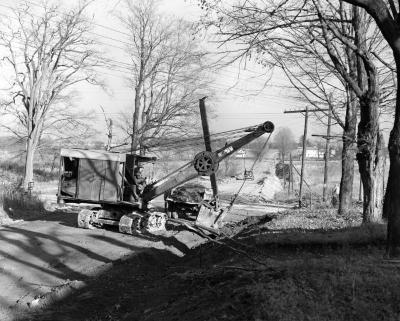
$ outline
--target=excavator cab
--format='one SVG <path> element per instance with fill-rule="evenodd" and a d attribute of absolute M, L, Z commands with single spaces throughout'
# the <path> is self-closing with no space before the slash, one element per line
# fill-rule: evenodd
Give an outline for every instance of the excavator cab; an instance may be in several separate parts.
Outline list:
<path fill-rule="evenodd" d="M 138 155 L 115 152 L 108 152 L 100 150 L 68 149 L 62 149 L 60 155 L 60 168 L 58 192 L 57 196 L 58 202 L 84 203 L 105 204 L 118 204 L 122 202 L 135 203 L 132 199 L 132 189 L 134 170 L 138 165 L 156 161 L 156 157 L 146 157 Z"/>

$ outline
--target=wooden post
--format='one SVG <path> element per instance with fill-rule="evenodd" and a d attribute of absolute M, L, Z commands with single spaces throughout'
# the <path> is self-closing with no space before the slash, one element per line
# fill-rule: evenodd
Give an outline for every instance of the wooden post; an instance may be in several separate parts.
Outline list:
<path fill-rule="evenodd" d="M 286 185 L 286 181 L 285 177 L 286 173 L 285 168 L 285 153 L 282 153 L 282 160 L 283 168 L 282 166 L 283 180 L 283 188 L 285 191 Z"/>
<path fill-rule="evenodd" d="M 301 166 L 300 182 L 299 193 L 299 207 L 302 207 L 302 191 L 303 187 L 304 169 L 306 153 L 306 142 L 307 138 L 308 122 L 308 107 L 306 107 L 305 114 L 304 132 L 303 139 L 302 157 Z"/>
<path fill-rule="evenodd" d="M 289 174 L 288 190 L 288 195 L 290 195 L 291 185 L 292 174 L 291 171 L 291 152 L 289 155 L 289 171 L 288 176 Z"/>
<path fill-rule="evenodd" d="M 327 134 L 325 148 L 325 155 L 324 174 L 323 193 L 323 202 L 326 202 L 327 200 L 328 177 L 328 173 L 329 153 L 330 138 L 331 130 L 331 106 L 329 103 L 328 121 Z"/>
<path fill-rule="evenodd" d="M 211 145 L 210 134 L 208 123 L 207 114 L 205 105 L 205 101 L 206 97 L 203 97 L 203 98 L 199 100 L 199 105 L 202 124 L 204 140 L 205 144 L 206 151 L 212 151 Z M 213 195 L 215 199 L 216 198 L 218 194 L 218 189 L 217 184 L 216 177 L 215 173 L 210 175 L 211 186 L 213 191 Z"/>
<path fill-rule="evenodd" d="M 292 194 L 294 191 L 294 184 L 293 167 L 292 155 L 291 152 L 289 156 L 290 158 L 290 176 L 291 190 Z M 289 183 L 289 187 L 290 189 L 290 185 Z"/>

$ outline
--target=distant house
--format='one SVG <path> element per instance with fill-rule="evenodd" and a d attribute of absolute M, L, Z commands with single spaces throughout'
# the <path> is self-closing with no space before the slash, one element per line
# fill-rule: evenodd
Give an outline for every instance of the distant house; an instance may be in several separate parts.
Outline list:
<path fill-rule="evenodd" d="M 320 158 L 320 155 L 322 159 L 323 157 L 323 153 L 322 151 L 322 156 L 320 150 L 314 147 L 311 147 L 306 149 L 306 153 L 305 157 L 308 158 Z"/>
<path fill-rule="evenodd" d="M 239 150 L 235 152 L 235 158 L 253 159 L 257 157 L 257 153 L 255 151 L 249 150 L 239 149 Z"/>
<path fill-rule="evenodd" d="M 324 159 L 325 149 L 320 149 L 316 147 L 307 147 L 305 157 L 309 159 Z M 336 150 L 332 148 L 330 150 L 329 156 L 330 154 L 330 158 L 334 158 L 336 155 Z M 301 158 L 302 152 L 302 147 L 298 147 L 296 150 L 296 154 Z"/>
<path fill-rule="evenodd" d="M 238 158 L 245 158 L 246 156 L 246 151 L 242 149 L 240 149 L 235 153 L 235 157 Z"/>

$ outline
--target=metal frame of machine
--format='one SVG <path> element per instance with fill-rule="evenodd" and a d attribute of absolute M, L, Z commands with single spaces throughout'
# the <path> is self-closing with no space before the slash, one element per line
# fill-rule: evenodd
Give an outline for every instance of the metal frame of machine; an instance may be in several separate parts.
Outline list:
<path fill-rule="evenodd" d="M 78 227 L 88 228 L 92 226 L 117 225 L 121 232 L 131 234 L 145 230 L 150 232 L 164 229 L 167 218 L 165 213 L 148 210 L 148 203 L 156 197 L 198 176 L 209 176 L 216 173 L 220 162 L 231 155 L 239 149 L 265 133 L 272 133 L 274 129 L 273 122 L 267 121 L 257 126 L 249 128 L 246 135 L 228 144 L 214 152 L 210 151 L 204 151 L 197 154 L 193 160 L 155 183 L 146 186 L 140 202 L 132 201 L 133 168 L 140 162 L 156 161 L 155 159 L 131 154 L 77 149 L 61 149 L 61 155 L 58 193 L 57 197 L 59 202 L 89 203 L 93 205 L 91 209 L 83 209 L 78 216 Z M 219 207 L 216 199 L 212 199 L 201 203 L 195 225 L 205 229 L 217 230 L 221 225 L 225 212 Z"/>

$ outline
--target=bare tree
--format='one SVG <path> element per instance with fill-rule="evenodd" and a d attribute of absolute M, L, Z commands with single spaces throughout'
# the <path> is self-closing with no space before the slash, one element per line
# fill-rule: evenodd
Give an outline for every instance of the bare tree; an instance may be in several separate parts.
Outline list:
<path fill-rule="evenodd" d="M 296 146 L 296 142 L 294 138 L 293 132 L 287 127 L 283 127 L 278 130 L 278 131 L 274 136 L 274 145 L 278 148 L 280 155 L 280 157 L 284 160 L 288 153 L 290 153 Z"/>
<path fill-rule="evenodd" d="M 381 190 L 383 162 L 382 153 L 382 135 L 379 129 L 379 99 L 381 95 L 380 90 L 379 74 L 370 52 L 367 48 L 366 36 L 366 30 L 361 29 L 366 24 L 361 22 L 361 17 L 357 9 L 353 9 L 352 16 L 352 26 L 354 31 L 354 35 L 345 34 L 324 14 L 322 6 L 318 0 L 312 0 L 315 6 L 319 17 L 325 46 L 334 67 L 358 99 L 360 108 L 360 121 L 358 126 L 357 141 L 357 157 L 359 168 L 364 190 L 363 215 L 363 221 L 368 222 L 379 221 L 381 218 L 382 196 Z M 356 77 L 352 76 L 347 69 L 347 65 L 343 64 L 333 43 L 332 38 L 336 38 L 350 52 L 350 64 L 355 67 L 356 73 Z M 353 71 L 351 67 L 349 71 Z"/>
<path fill-rule="evenodd" d="M 134 109 L 132 121 L 125 121 L 124 129 L 130 136 L 132 151 L 139 150 L 143 153 L 145 146 L 157 145 L 157 138 L 186 133 L 192 130 L 196 123 L 198 111 L 198 99 L 205 95 L 210 96 L 208 71 L 210 67 L 206 63 L 207 53 L 201 49 L 199 41 L 194 38 L 193 26 L 187 22 L 162 16 L 157 11 L 156 1 L 147 0 L 136 3 L 126 1 L 127 13 L 120 19 L 129 32 L 131 44 L 127 50 L 131 60 L 132 75 L 130 83 L 135 92 Z"/>
<path fill-rule="evenodd" d="M 5 98 L 8 109 L 19 121 L 25 127 L 26 153 L 25 173 L 23 187 L 27 188 L 29 183 L 33 181 L 33 163 L 35 152 L 46 127 L 46 122 L 54 127 L 66 120 L 70 125 L 75 123 L 65 108 L 61 110 L 68 90 L 75 84 L 85 81 L 95 83 L 93 69 L 96 64 L 95 53 L 91 48 L 93 43 L 86 35 L 91 26 L 84 15 L 87 4 L 63 13 L 60 6 L 44 3 L 43 9 L 37 10 L 27 2 L 15 9 L 13 19 L 1 21 L 0 44 L 7 52 L 3 57 L 4 67 L 8 67 L 13 76 L 10 82 L 9 98 Z M 52 124 L 51 114 L 58 115 Z"/>
<path fill-rule="evenodd" d="M 107 138 L 107 144 L 105 144 L 105 149 L 106 151 L 110 151 L 112 147 L 113 133 L 113 121 L 111 117 L 107 117 L 103 107 L 101 106 L 100 106 L 102 113 L 103 114 L 107 132 L 106 134 Z"/>
<path fill-rule="evenodd" d="M 317 1 L 266 1 L 254 2 L 238 1 L 232 6 L 228 8 L 218 1 L 201 1 L 209 4 L 208 10 L 218 15 L 212 17 L 211 24 L 217 27 L 217 34 L 222 37 L 223 42 L 234 41 L 239 43 L 239 55 L 255 55 L 259 62 L 268 67 L 278 66 L 309 103 L 317 107 L 329 105 L 336 120 L 344 129 L 343 141 L 344 145 L 341 203 L 340 212 L 345 212 L 351 203 L 352 179 L 354 152 L 352 151 L 355 140 L 357 118 L 356 105 L 357 100 L 361 108 L 361 117 L 357 141 L 358 147 L 357 157 L 365 191 L 363 218 L 365 222 L 379 220 L 380 204 L 378 190 L 380 174 L 380 141 L 378 121 L 379 109 L 379 100 L 387 94 L 380 91 L 379 71 L 377 67 L 377 62 L 387 68 L 387 63 L 379 58 L 380 52 L 371 52 L 375 48 L 382 49 L 379 45 L 382 41 L 376 37 L 380 34 L 373 31 L 367 39 L 360 36 L 367 34 L 367 30 L 361 30 L 359 19 L 351 9 L 343 7 L 342 2 L 323 6 Z M 366 82 L 366 74 L 371 81 Z"/>
<path fill-rule="evenodd" d="M 365 9 L 368 14 L 375 20 L 379 28 L 392 50 L 397 73 L 397 93 L 395 113 L 393 128 L 390 135 L 388 149 L 389 147 L 390 165 L 389 176 L 387 186 L 383 210 L 385 215 L 388 219 L 388 233 L 387 252 L 389 256 L 398 256 L 400 253 L 400 183 L 399 179 L 400 167 L 400 88 L 398 85 L 400 78 L 400 33 L 399 10 L 399 5 L 391 0 L 387 1 L 379 0 L 343 0 L 346 2 Z"/>

